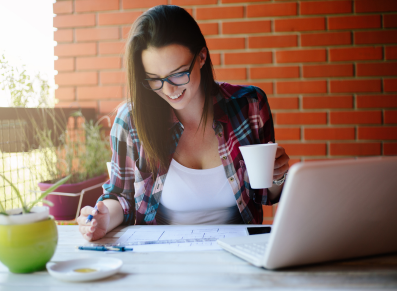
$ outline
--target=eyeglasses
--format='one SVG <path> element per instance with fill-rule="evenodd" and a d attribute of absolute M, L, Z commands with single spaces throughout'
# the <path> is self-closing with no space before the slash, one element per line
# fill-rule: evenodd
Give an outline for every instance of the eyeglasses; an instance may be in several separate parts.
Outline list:
<path fill-rule="evenodd" d="M 172 85 L 177 86 L 185 85 L 186 84 L 190 82 L 190 75 L 195 63 L 196 58 L 198 54 L 197 52 L 194 56 L 193 60 L 188 70 L 186 71 L 176 73 L 164 78 L 149 78 L 145 79 L 142 81 L 142 85 L 147 89 L 152 90 L 160 90 L 163 86 L 165 81 Z"/>

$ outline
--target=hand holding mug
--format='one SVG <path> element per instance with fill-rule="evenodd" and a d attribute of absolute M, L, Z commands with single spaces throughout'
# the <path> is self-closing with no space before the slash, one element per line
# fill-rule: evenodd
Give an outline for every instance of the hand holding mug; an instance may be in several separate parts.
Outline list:
<path fill-rule="evenodd" d="M 270 143 L 243 146 L 239 147 L 245 162 L 251 186 L 253 189 L 272 188 L 274 180 L 278 180 L 282 178 L 284 174 L 288 171 L 289 167 L 288 163 L 289 159 L 288 155 L 285 152 L 284 148 L 275 143 L 269 142 Z"/>
<path fill-rule="evenodd" d="M 277 146 L 274 165 L 273 180 L 277 180 L 281 179 L 284 175 L 284 174 L 288 172 L 289 168 L 289 157 L 286 153 L 284 148 L 280 146 Z M 272 142 L 267 143 L 271 145 Z"/>

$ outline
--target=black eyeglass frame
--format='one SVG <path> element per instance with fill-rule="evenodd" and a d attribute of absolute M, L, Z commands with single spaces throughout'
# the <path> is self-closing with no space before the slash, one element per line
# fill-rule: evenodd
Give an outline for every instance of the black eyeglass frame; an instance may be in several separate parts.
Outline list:
<path fill-rule="evenodd" d="M 178 72 L 170 75 L 164 78 L 150 78 L 144 79 L 141 83 L 146 89 L 156 91 L 162 89 L 163 86 L 165 81 L 172 85 L 176 86 L 180 86 L 188 84 L 190 81 L 190 75 L 194 67 L 195 62 L 196 58 L 199 53 L 198 51 L 194 56 L 193 60 L 188 70 L 186 71 Z M 176 84 L 169 80 L 168 79 L 176 75 L 180 75 L 181 74 L 187 74 L 188 78 L 188 80 L 186 83 L 182 84 Z M 149 84 L 144 82 L 153 81 L 155 80 L 163 82 L 162 83 L 160 87 L 161 88 L 155 89 L 151 88 Z"/>

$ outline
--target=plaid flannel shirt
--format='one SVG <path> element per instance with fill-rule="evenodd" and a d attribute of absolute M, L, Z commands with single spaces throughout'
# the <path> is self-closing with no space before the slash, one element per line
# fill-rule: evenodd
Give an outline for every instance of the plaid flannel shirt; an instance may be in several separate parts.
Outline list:
<path fill-rule="evenodd" d="M 218 151 L 228 180 L 232 188 L 236 200 L 236 204 L 245 223 L 261 224 L 263 220 L 262 205 L 271 203 L 267 198 L 267 189 L 251 189 L 245 165 L 238 146 L 266 143 L 270 141 L 275 142 L 272 116 L 265 93 L 259 88 L 252 86 L 243 86 L 220 83 L 220 92 L 213 97 L 214 113 L 213 128 L 218 139 Z M 124 224 L 156 224 L 156 215 L 168 170 L 160 166 L 154 180 L 152 173 L 144 172 L 145 154 L 143 148 L 131 119 L 131 108 L 126 104 L 119 109 L 110 133 L 112 153 L 111 173 L 109 181 L 103 185 L 104 193 L 98 201 L 106 199 L 114 199 L 119 201 L 124 211 Z M 174 115 L 173 122 L 170 127 L 170 132 L 172 136 L 174 153 L 180 137 L 183 133 L 183 126 Z"/>

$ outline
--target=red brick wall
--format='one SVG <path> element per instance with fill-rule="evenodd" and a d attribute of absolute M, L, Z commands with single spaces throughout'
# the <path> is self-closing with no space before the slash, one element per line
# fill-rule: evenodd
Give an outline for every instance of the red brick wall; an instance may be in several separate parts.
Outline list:
<path fill-rule="evenodd" d="M 260 87 L 267 93 L 275 121 L 276 139 L 285 148 L 293 161 L 380 155 L 397 155 L 397 0 L 332 0 L 328 1 L 260 0 L 243 1 L 237 0 L 75 0 L 71 1 L 57 1 L 54 5 L 54 27 L 58 28 L 54 35 L 56 41 L 55 54 L 59 59 L 55 61 L 55 68 L 59 73 L 54 79 L 59 86 L 55 97 L 60 100 L 58 106 L 96 107 L 99 114 L 109 113 L 126 98 L 125 77 L 122 64 L 122 56 L 125 39 L 132 23 L 147 8 L 160 4 L 182 5 L 198 22 L 204 34 L 213 57 L 217 80 L 240 84 L 252 84 Z M 269 208 L 264 215 L 271 218 L 273 211 Z"/>

